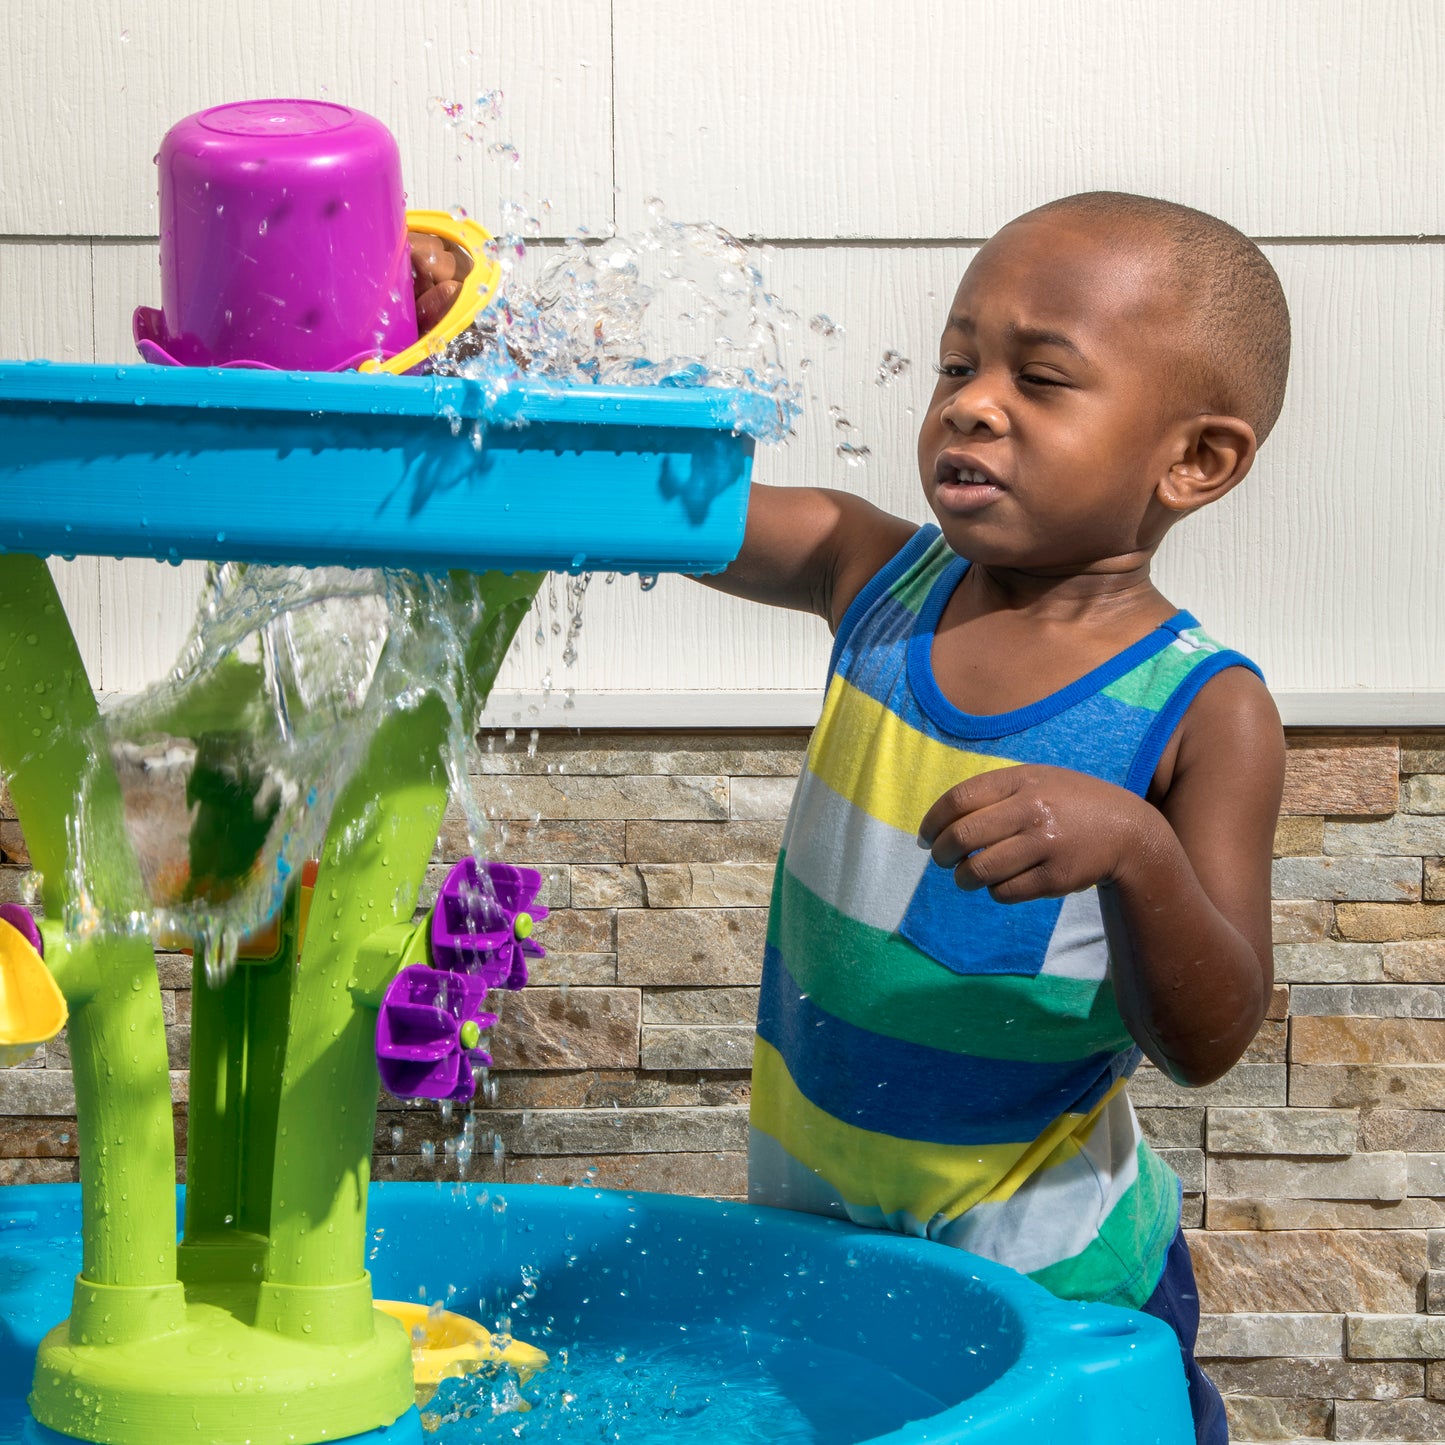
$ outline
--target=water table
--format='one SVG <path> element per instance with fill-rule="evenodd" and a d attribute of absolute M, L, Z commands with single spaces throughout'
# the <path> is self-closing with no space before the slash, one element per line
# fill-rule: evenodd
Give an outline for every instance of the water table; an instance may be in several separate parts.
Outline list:
<path fill-rule="evenodd" d="M 0 1399 L 31 1393 L 22 1438 L 141 1445 L 421 1438 L 406 1330 L 373 1307 L 373 1272 L 398 1299 L 465 1281 L 460 1307 L 476 1310 L 524 1265 L 539 1272 L 538 1310 L 602 1339 L 706 1325 L 774 1334 L 831 1359 L 829 1389 L 847 1393 L 850 1364 L 883 1366 L 909 1401 L 874 1431 L 867 1411 L 835 1410 L 816 1438 L 960 1441 L 1182 1442 L 1192 1438 L 1175 1341 L 1163 1324 L 1129 1311 L 1060 1302 L 1016 1275 L 968 1255 L 820 1220 L 712 1202 L 521 1186 L 492 1190 L 508 1208 L 476 1210 L 474 1188 L 368 1184 L 377 1092 L 376 1023 L 386 987 L 417 954 L 416 897 L 447 799 L 445 708 L 435 696 L 383 720 L 334 810 L 300 947 L 299 889 L 288 896 L 273 957 L 243 961 L 219 988 L 206 984 L 204 947 L 195 950 L 187 1184 L 178 1216 L 169 1073 L 156 967 L 146 938 L 103 931 L 69 938 L 59 923 L 74 900 L 67 828 L 79 806 L 93 845 L 86 883 L 104 912 L 123 915 L 144 896 L 116 782 L 81 789 L 97 703 L 43 556 L 87 554 L 466 571 L 487 606 L 466 646 L 469 684 L 481 702 L 546 570 L 707 571 L 723 568 L 740 548 L 754 444 L 770 403 L 745 393 L 709 388 L 488 385 L 466 378 L 2 363 L 0 375 L 0 758 L 43 888 L 43 961 L 68 1006 L 83 1183 L 0 1190 Z M 388 1225 L 368 1267 L 368 1208 Z"/>

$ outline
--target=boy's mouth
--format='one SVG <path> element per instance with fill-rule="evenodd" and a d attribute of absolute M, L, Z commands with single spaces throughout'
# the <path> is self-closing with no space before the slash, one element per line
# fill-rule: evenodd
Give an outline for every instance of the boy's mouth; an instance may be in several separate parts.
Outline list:
<path fill-rule="evenodd" d="M 954 453 L 945 453 L 937 460 L 934 471 L 935 496 L 940 506 L 953 513 L 970 512 L 987 505 L 1002 495 L 1005 489 L 991 473 L 979 466 L 970 458 Z"/>

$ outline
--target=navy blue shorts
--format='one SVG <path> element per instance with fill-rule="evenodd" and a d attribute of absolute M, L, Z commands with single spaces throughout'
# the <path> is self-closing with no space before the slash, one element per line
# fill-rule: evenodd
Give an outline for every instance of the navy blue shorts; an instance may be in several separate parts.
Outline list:
<path fill-rule="evenodd" d="M 1179 1339 L 1198 1445 L 1228 1445 L 1227 1415 L 1219 1391 L 1201 1370 L 1194 1356 L 1200 1313 L 1198 1294 L 1188 1246 L 1181 1227 L 1170 1245 L 1160 1283 L 1141 1309 L 1169 1325 Z"/>

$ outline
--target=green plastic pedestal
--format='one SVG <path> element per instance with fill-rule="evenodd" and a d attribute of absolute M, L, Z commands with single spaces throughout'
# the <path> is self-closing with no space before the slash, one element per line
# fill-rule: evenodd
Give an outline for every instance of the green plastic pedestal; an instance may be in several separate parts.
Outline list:
<path fill-rule="evenodd" d="M 62 1433 L 117 1445 L 200 1439 L 227 1445 L 307 1445 L 389 1425 L 413 1403 L 410 1345 L 400 1324 L 374 1310 L 365 1259 L 365 1211 L 379 1082 L 373 1049 L 377 1002 L 400 957 L 447 798 L 445 707 L 434 695 L 386 718 L 334 811 L 299 960 L 293 919 L 275 961 L 240 965 L 223 986 L 194 988 L 185 1230 L 178 1250 L 174 1229 L 175 1151 L 164 1026 L 154 957 L 145 940 L 101 934 L 72 946 L 53 922 L 45 924 L 46 959 L 66 996 L 81 1154 L 84 1253 L 69 1315 L 41 1345 L 30 1403 L 37 1421 Z M 47 919 L 62 918 L 71 899 L 66 821 L 79 805 L 95 699 L 49 572 L 34 556 L 0 555 L 0 757 L 42 886 Z M 119 784 L 109 775 L 87 796 L 88 884 L 102 909 L 128 911 L 145 898 L 138 867 L 123 826 Z M 541 578 L 492 574 L 471 580 L 487 606 L 467 653 L 470 687 L 483 699 Z"/>

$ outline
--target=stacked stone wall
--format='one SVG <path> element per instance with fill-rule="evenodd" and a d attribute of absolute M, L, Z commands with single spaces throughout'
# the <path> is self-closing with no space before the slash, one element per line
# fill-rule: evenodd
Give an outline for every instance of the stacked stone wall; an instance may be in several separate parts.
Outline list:
<path fill-rule="evenodd" d="M 1180 1174 L 1204 1311 L 1200 1352 L 1226 1395 L 1237 1440 L 1445 1440 L 1445 733 L 1294 733 L 1274 864 L 1276 982 L 1269 1017 L 1243 1060 L 1205 1090 L 1181 1090 L 1146 1065 L 1132 1087 L 1147 1132 Z M 544 1182 L 743 1196 L 751 1034 L 772 869 L 806 733 L 554 733 L 485 752 L 478 788 L 496 823 L 496 854 L 543 870 L 547 955 L 526 992 L 504 998 L 493 1045 L 497 1065 L 471 1117 L 381 1099 L 374 1176 Z M 63 1037 L 21 1068 L 0 1073 L 0 1182 L 75 1179 L 78 1163 L 68 1056 Z M 182 1150 L 190 1009 L 190 960 L 169 954 L 159 958 Z M 0 898 L 19 898 L 29 859 L 10 808 L 0 806 Z M 459 814 L 447 817 L 427 884 L 431 890 L 466 843 Z"/>

